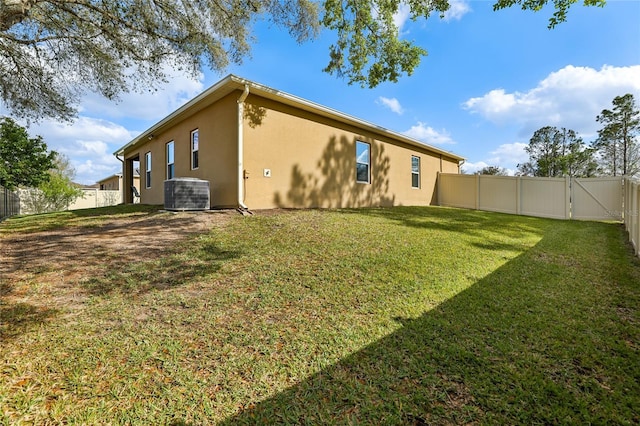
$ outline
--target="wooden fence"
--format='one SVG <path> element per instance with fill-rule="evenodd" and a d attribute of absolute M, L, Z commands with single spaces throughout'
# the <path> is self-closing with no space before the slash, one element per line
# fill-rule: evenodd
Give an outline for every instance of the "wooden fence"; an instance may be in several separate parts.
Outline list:
<path fill-rule="evenodd" d="M 583 220 L 608 220 L 623 221 L 628 232 L 636 254 L 640 256 L 640 225 L 639 221 L 640 203 L 640 181 L 619 177 L 587 178 L 547 178 L 449 174 L 440 173 L 438 177 L 437 187 L 438 205 L 549 218 Z"/>
<path fill-rule="evenodd" d="M 11 191 L 1 186 L 0 187 L 0 221 L 6 218 L 20 213 L 20 201 L 18 193 L 15 191 Z"/>

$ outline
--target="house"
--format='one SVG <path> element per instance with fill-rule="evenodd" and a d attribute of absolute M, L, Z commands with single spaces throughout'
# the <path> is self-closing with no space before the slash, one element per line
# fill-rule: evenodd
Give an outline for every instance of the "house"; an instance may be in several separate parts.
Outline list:
<path fill-rule="evenodd" d="M 117 173 L 96 182 L 96 184 L 100 190 L 106 190 L 117 191 L 121 190 L 122 186 L 123 174 L 121 173 Z M 133 184 L 138 190 L 140 187 L 140 178 L 138 170 L 134 170 Z"/>
<path fill-rule="evenodd" d="M 140 202 L 147 204 L 164 204 L 164 180 L 181 177 L 197 178 L 210 182 L 210 207 L 263 209 L 276 208 L 388 206 L 399 205 L 428 205 L 436 202 L 435 185 L 438 172 L 458 173 L 463 158 L 397 133 L 329 108 L 233 75 L 229 75 L 154 125 L 114 153 L 123 163 L 125 203 L 134 201 L 132 190 L 134 171 L 138 166 L 141 174 Z"/>

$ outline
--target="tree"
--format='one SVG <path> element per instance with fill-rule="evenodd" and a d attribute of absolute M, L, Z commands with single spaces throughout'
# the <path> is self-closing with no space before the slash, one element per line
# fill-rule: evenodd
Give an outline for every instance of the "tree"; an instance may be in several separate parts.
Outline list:
<path fill-rule="evenodd" d="M 22 199 L 28 212 L 35 213 L 40 213 L 66 210 L 72 202 L 83 194 L 82 190 L 76 187 L 72 181 L 75 175 L 75 171 L 71 165 L 68 158 L 62 154 L 56 157 L 54 168 L 48 171 L 50 176 L 49 180 L 42 183 L 36 188 L 27 188 L 23 193 Z"/>
<path fill-rule="evenodd" d="M 551 126 L 545 126 L 535 132 L 525 150 L 529 155 L 530 160 L 526 163 L 518 165 L 519 174 L 542 177 L 559 177 L 568 176 L 583 177 L 595 175 L 596 164 L 593 158 L 593 150 L 585 147 L 584 143 L 574 130 L 563 128 L 559 129 Z"/>
<path fill-rule="evenodd" d="M 47 147 L 41 136 L 30 138 L 26 129 L 10 118 L 5 117 L 0 120 L 0 186 L 10 189 L 14 189 L 19 186 L 28 186 L 35 187 L 49 180 L 49 169 L 53 168 L 57 152 L 47 152 Z"/>
<path fill-rule="evenodd" d="M 613 106 L 612 110 L 605 109 L 597 116 L 596 121 L 602 124 L 603 128 L 598 131 L 598 138 L 592 147 L 597 150 L 603 172 L 614 176 L 621 175 L 627 175 L 632 176 L 640 173 L 640 147 L 637 140 L 637 136 L 640 132 L 640 112 L 631 93 L 623 96 L 617 96 L 612 100 Z"/>
<path fill-rule="evenodd" d="M 503 168 L 495 166 L 487 166 L 483 168 L 476 174 L 485 175 L 506 176 L 508 175 L 507 170 Z"/>
<path fill-rule="evenodd" d="M 119 0 L 0 0 L 0 86 L 3 101 L 16 116 L 36 119 L 46 117 L 72 119 L 76 112 L 75 105 L 85 91 L 94 91 L 114 100 L 124 91 L 152 88 L 165 78 L 166 65 L 196 74 L 204 65 L 220 72 L 230 63 L 239 63 L 250 53 L 251 29 L 256 21 L 264 19 L 287 31 L 300 43 L 314 38 L 323 26 L 335 32 L 338 40 L 329 48 L 329 62 L 324 71 L 346 78 L 348 82 L 373 87 L 384 81 L 396 81 L 403 74 L 411 75 L 427 51 L 408 40 L 403 40 L 394 21 L 401 7 L 408 6 L 410 19 L 427 18 L 433 13 L 443 14 L 449 8 L 448 0 L 243 0 L 218 1 L 136 0 L 123 2 Z M 526 10 L 539 11 L 549 0 L 496 0 L 495 10 L 517 5 Z M 565 20 L 567 11 L 576 0 L 552 0 L 556 11 L 550 21 L 550 28 Z M 584 0 L 585 6 L 603 5 L 606 0 Z"/>

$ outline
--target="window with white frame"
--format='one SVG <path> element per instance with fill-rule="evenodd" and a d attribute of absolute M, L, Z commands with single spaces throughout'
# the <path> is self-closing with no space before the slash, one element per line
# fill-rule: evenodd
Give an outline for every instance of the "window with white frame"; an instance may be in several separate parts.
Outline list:
<path fill-rule="evenodd" d="M 198 169 L 199 165 L 199 131 L 200 130 L 196 129 L 191 132 L 191 166 L 192 170 Z"/>
<path fill-rule="evenodd" d="M 146 189 L 151 188 L 151 181 L 152 161 L 151 152 L 147 152 L 145 155 L 145 185 Z"/>
<path fill-rule="evenodd" d="M 412 184 L 412 188 L 420 188 L 420 157 L 416 156 L 412 156 L 411 159 L 411 164 Z"/>
<path fill-rule="evenodd" d="M 356 141 L 356 181 L 359 183 L 370 183 L 370 144 L 360 141 Z"/>
<path fill-rule="evenodd" d="M 174 146 L 174 141 L 167 142 L 166 148 L 167 170 L 166 179 L 170 179 L 174 178 L 175 174 L 175 168 L 174 161 L 175 163 Z"/>

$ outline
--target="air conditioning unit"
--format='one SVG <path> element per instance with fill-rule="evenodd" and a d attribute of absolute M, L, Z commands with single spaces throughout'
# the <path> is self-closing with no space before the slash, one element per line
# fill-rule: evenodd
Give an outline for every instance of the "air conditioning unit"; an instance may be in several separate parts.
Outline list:
<path fill-rule="evenodd" d="M 210 208 L 210 186 L 209 181 L 193 178 L 175 178 L 164 181 L 164 207 L 166 210 L 181 211 L 187 211 L 206 210 Z"/>

